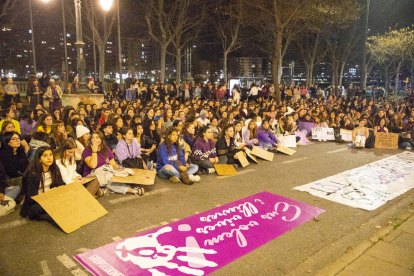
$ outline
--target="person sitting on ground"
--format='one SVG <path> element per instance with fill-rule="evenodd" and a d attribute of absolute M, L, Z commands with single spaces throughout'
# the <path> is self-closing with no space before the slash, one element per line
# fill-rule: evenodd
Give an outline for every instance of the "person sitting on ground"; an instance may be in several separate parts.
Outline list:
<path fill-rule="evenodd" d="M 0 136 L 0 145 L 2 142 L 4 133 L 9 132 L 15 132 L 15 128 L 14 124 L 10 121 L 4 121 L 4 122 L 1 127 Z M 27 153 L 30 151 L 30 147 L 27 142 L 22 136 L 23 135 L 18 134 L 20 138 L 21 145 L 24 147 L 25 153 Z"/>
<path fill-rule="evenodd" d="M 112 151 L 114 154 L 117 144 L 118 144 L 118 140 L 117 136 L 113 133 L 113 127 L 111 124 L 107 123 L 103 123 L 100 130 L 103 134 L 104 140 L 106 144 Z"/>
<path fill-rule="evenodd" d="M 257 125 L 255 121 L 250 121 L 247 126 L 243 133 L 244 140 L 247 146 L 251 149 L 253 145 L 257 146 L 260 146 L 259 142 L 257 138 Z"/>
<path fill-rule="evenodd" d="M 67 185 L 73 183 L 79 183 L 85 186 L 86 189 L 96 198 L 103 195 L 98 182 L 97 179 L 93 179 L 92 181 L 86 182 L 86 179 L 76 172 L 76 162 L 74 157 L 77 146 L 76 145 L 76 141 L 70 138 L 63 141 L 60 145 L 55 154 L 56 161 L 57 167 L 58 165 L 63 180 Z"/>
<path fill-rule="evenodd" d="M 51 132 L 51 127 L 53 122 L 53 118 L 52 115 L 48 114 L 42 114 L 39 118 L 39 119 L 35 127 L 36 131 L 39 132 L 44 132 L 48 134 L 52 133 Z"/>
<path fill-rule="evenodd" d="M 216 153 L 215 142 L 212 140 L 213 134 L 211 130 L 208 126 L 202 126 L 199 131 L 198 139 L 196 140 L 193 148 L 194 152 L 195 163 L 199 166 L 200 170 L 204 170 L 207 174 L 211 174 L 215 172 L 214 164 L 220 164 L 219 159 Z M 223 163 L 226 160 L 222 159 Z"/>
<path fill-rule="evenodd" d="M 356 148 L 357 148 L 361 149 L 365 147 L 365 144 L 366 140 L 369 136 L 369 132 L 368 128 L 365 127 L 365 121 L 363 120 L 361 120 L 358 127 L 354 128 L 353 132 L 352 133 L 353 142 Z"/>
<path fill-rule="evenodd" d="M 163 179 L 168 179 L 174 183 L 182 181 L 186 184 L 191 184 L 194 182 L 198 182 L 202 179 L 198 176 L 193 175 L 198 172 L 198 166 L 194 164 L 188 165 L 184 157 L 184 154 L 180 147 L 178 140 L 178 134 L 177 130 L 173 127 L 169 127 L 165 132 L 164 137 L 164 141 L 159 147 L 158 151 L 157 164 L 156 168 L 158 176 Z M 189 180 L 183 178 L 186 172 L 188 174 Z"/>
<path fill-rule="evenodd" d="M 120 171 L 124 169 L 124 168 L 117 165 L 114 159 L 114 156 L 111 150 L 105 144 L 102 132 L 94 132 L 91 136 L 88 147 L 87 146 L 83 152 L 82 157 L 84 160 L 84 169 L 83 176 L 86 177 L 91 175 L 92 171 L 97 169 L 105 165 L 109 165 L 116 171 Z M 106 188 L 116 193 L 126 194 L 127 193 L 143 196 L 145 192 L 143 188 L 132 188 L 128 185 L 121 183 L 111 183 L 106 185 Z"/>
<path fill-rule="evenodd" d="M 17 199 L 21 192 L 21 187 L 17 186 L 9 186 L 8 182 L 8 178 L 6 172 L 1 162 L 0 165 L 0 202 L 7 201 L 13 201 Z M 11 202 L 7 202 L 7 205 L 0 205 L 0 216 L 3 216 L 8 214 L 14 211 L 15 203 L 14 201 L 12 206 Z"/>
<path fill-rule="evenodd" d="M 235 139 L 235 143 L 237 147 L 237 148 L 242 149 L 244 148 L 245 144 L 244 138 L 242 132 L 242 127 L 243 125 L 241 121 L 236 121 L 234 124 L 235 133 L 234 137 Z"/>
<path fill-rule="evenodd" d="M 34 126 L 35 128 L 36 122 L 33 120 L 34 116 L 34 112 L 30 109 L 26 109 L 22 114 L 21 119 L 19 123 L 20 125 L 21 133 L 24 139 L 26 139 L 28 142 L 30 137 L 35 131 Z"/>
<path fill-rule="evenodd" d="M 269 150 L 273 150 L 281 145 L 279 141 L 274 135 L 269 126 L 269 121 L 265 119 L 258 130 L 257 138 L 259 142 L 260 145 L 265 149 Z"/>
<path fill-rule="evenodd" d="M 6 132 L 3 136 L 2 143 L 0 151 L 0 161 L 2 164 L 6 164 L 5 169 L 6 173 L 12 182 L 14 186 L 22 187 L 22 176 L 26 169 L 29 164 L 29 161 L 26 155 L 24 148 L 21 144 L 21 138 L 17 132 Z"/>
<path fill-rule="evenodd" d="M 36 152 L 35 158 L 28 167 L 23 176 L 23 193 L 25 197 L 23 205 L 19 214 L 24 218 L 28 217 L 31 220 L 46 220 L 51 221 L 53 220 L 39 204 L 32 197 L 42 193 L 48 192 L 50 189 L 61 186 L 65 184 L 63 180 L 59 169 L 55 162 L 53 153 L 50 147 L 40 147 Z"/>
<path fill-rule="evenodd" d="M 20 134 L 21 133 L 20 129 L 20 125 L 18 121 L 16 120 L 15 119 L 15 112 L 10 108 L 5 108 L 3 111 L 3 117 L 4 119 L 0 121 L 0 129 L 5 121 L 9 121 L 12 122 L 15 127 L 15 131 Z"/>
<path fill-rule="evenodd" d="M 385 118 L 381 118 L 379 121 L 379 125 L 374 127 L 373 131 L 374 133 L 375 138 L 377 135 L 377 133 L 389 133 L 387 126 L 386 128 L 385 126 L 386 120 Z"/>
<path fill-rule="evenodd" d="M 240 151 L 244 151 L 242 149 L 238 149 L 235 143 L 234 134 L 234 129 L 232 125 L 228 125 L 223 128 L 221 135 L 217 141 L 216 146 L 216 150 L 220 164 L 228 164 L 233 165 L 236 167 L 240 165 L 240 162 L 237 160 L 238 158 L 236 154 Z"/>
<path fill-rule="evenodd" d="M 123 127 L 120 131 L 122 138 L 118 143 L 116 147 L 116 151 L 115 154 L 117 158 L 119 163 L 123 166 L 127 168 L 148 169 L 146 163 L 141 156 L 141 150 L 140 146 L 137 141 L 134 137 L 133 129 L 129 127 Z"/>
<path fill-rule="evenodd" d="M 52 123 L 52 130 L 50 136 L 50 147 L 54 150 L 58 148 L 62 142 L 68 138 L 65 127 L 63 121 L 56 121 Z"/>

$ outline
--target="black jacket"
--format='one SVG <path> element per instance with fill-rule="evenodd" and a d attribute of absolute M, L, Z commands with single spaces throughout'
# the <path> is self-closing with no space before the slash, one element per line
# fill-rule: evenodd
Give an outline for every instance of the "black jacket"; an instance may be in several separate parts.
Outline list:
<path fill-rule="evenodd" d="M 28 159 L 24 151 L 24 147 L 20 147 L 15 155 L 10 150 L 6 149 L 0 149 L 0 161 L 2 164 L 6 164 L 6 166 L 4 166 L 5 171 L 9 178 L 14 178 L 21 177 L 25 171 L 29 163 Z"/>
<path fill-rule="evenodd" d="M 6 172 L 1 162 L 0 165 L 0 193 L 4 195 L 5 194 L 5 190 L 9 185 L 8 186 L 7 176 Z"/>

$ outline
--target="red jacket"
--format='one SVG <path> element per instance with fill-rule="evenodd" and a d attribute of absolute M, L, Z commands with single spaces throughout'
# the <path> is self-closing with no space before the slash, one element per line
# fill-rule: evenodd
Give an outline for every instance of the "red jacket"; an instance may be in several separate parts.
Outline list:
<path fill-rule="evenodd" d="M 101 118 L 99 120 L 100 125 L 101 125 L 106 122 L 106 121 L 103 111 L 101 114 Z"/>

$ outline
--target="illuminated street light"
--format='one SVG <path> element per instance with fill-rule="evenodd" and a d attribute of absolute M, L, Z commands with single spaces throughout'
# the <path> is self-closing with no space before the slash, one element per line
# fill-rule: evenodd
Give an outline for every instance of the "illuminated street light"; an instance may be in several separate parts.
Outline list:
<path fill-rule="evenodd" d="M 47 4 L 49 0 L 43 0 L 41 1 L 45 4 Z"/>
<path fill-rule="evenodd" d="M 101 5 L 104 11 L 109 11 L 112 5 L 113 1 L 114 0 L 100 0 Z"/>

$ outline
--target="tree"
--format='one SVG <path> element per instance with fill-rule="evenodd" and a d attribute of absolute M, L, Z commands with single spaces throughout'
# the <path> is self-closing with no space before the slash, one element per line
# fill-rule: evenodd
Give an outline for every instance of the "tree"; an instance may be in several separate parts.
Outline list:
<path fill-rule="evenodd" d="M 395 74 L 395 91 L 398 91 L 399 78 L 399 74 L 405 62 L 411 59 L 414 51 L 414 31 L 408 28 L 397 30 L 391 30 L 382 35 L 373 36 L 368 39 L 367 45 L 369 53 L 374 56 L 379 65 L 383 68 L 385 77 L 385 87 L 388 88 L 390 83 L 390 78 Z M 394 73 L 389 71 L 393 69 Z"/>
<path fill-rule="evenodd" d="M 17 9 L 18 3 L 19 5 L 20 0 L 2 0 L 0 3 L 0 28 L 2 28 L 8 25 L 14 24 L 14 21 L 17 15 L 18 10 Z"/>
<path fill-rule="evenodd" d="M 161 49 L 160 64 L 160 81 L 164 83 L 165 79 L 166 55 L 168 46 L 173 42 L 174 36 L 174 32 L 173 28 L 175 19 L 178 12 L 180 8 L 179 1 L 152 0 L 148 0 L 144 3 L 145 11 L 145 18 L 147 23 L 148 29 L 148 34 L 159 44 Z M 177 79 L 179 80 L 179 76 Z"/>
<path fill-rule="evenodd" d="M 223 69 L 224 81 L 226 84 L 228 80 L 227 73 L 227 65 L 228 55 L 232 52 L 240 48 L 243 44 L 243 42 L 240 38 L 240 32 L 242 25 L 243 16 L 244 10 L 244 4 L 243 0 L 233 0 L 226 3 L 223 1 L 218 1 L 214 8 L 215 12 L 214 21 L 214 25 L 221 42 L 221 46 L 223 50 Z"/>
<path fill-rule="evenodd" d="M 170 54 L 176 57 L 176 77 L 177 83 L 180 83 L 181 73 L 181 61 L 183 54 L 183 50 L 188 46 L 190 42 L 196 39 L 200 30 L 200 28 L 205 19 L 204 8 L 203 2 L 195 0 L 176 0 L 178 8 L 176 15 L 174 19 L 172 30 L 173 36 L 172 43 L 176 49 L 175 54 Z"/>
<path fill-rule="evenodd" d="M 113 25 L 116 19 L 116 15 L 115 8 L 108 12 L 102 11 L 103 14 L 99 15 L 97 7 L 94 4 L 95 0 L 84 0 L 85 6 L 82 10 L 86 16 L 86 19 L 89 24 L 89 28 L 84 28 L 85 30 L 84 35 L 88 40 L 93 41 L 93 37 L 92 32 L 93 32 L 96 44 L 98 48 L 99 54 L 99 81 L 104 82 L 105 70 L 105 63 L 106 47 L 107 43 L 112 31 Z"/>

